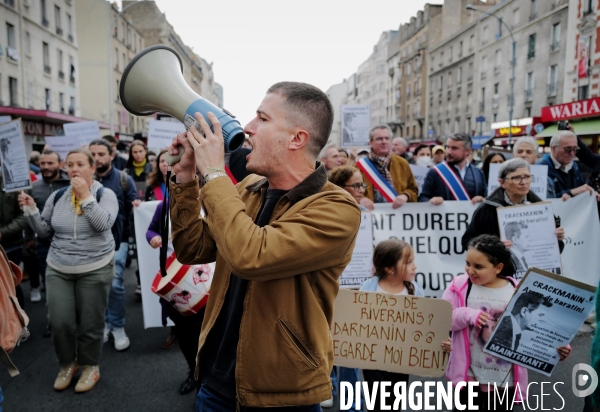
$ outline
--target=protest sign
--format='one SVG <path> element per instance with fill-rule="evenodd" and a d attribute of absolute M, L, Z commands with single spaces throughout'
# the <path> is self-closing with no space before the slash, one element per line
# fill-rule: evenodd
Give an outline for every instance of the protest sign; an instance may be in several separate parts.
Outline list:
<path fill-rule="evenodd" d="M 407 295 L 394 295 L 360 291 L 340 290 L 334 305 L 334 315 L 331 329 L 334 351 L 334 365 L 373 370 L 382 370 L 431 377 L 439 377 L 443 375 L 449 358 L 448 354 L 442 350 L 441 343 L 448 339 L 448 332 L 451 327 L 452 308 L 450 303 L 444 300 L 423 298 Z"/>
<path fill-rule="evenodd" d="M 343 288 L 359 288 L 363 282 L 372 276 L 373 241 L 372 218 L 370 212 L 361 212 L 361 222 L 351 260 L 340 277 L 340 286 Z"/>
<path fill-rule="evenodd" d="M 81 147 L 81 144 L 78 138 L 71 136 L 48 136 L 44 138 L 50 149 L 58 153 L 62 161 L 66 160 L 67 155 L 71 150 L 76 149 Z"/>
<path fill-rule="evenodd" d="M 12 121 L 11 116 L 0 116 L 0 124 L 2 124 Z"/>
<path fill-rule="evenodd" d="M 464 252 L 461 241 L 463 235 L 477 206 L 468 202 L 446 201 L 438 206 L 427 203 L 407 203 L 397 209 L 392 209 L 391 204 L 376 204 L 372 213 L 374 241 L 375 247 L 380 241 L 392 238 L 396 238 L 406 241 L 413 246 L 417 268 L 416 281 L 424 288 L 425 296 L 439 298 L 455 276 L 464 273 Z"/>
<path fill-rule="evenodd" d="M 516 269 L 515 278 L 520 279 L 524 276 L 529 267 L 537 267 L 558 274 L 562 273 L 558 241 L 555 232 L 555 221 L 551 202 L 539 202 L 534 204 L 497 208 L 498 220 L 501 240 L 510 240 L 513 244 L 510 248 L 513 263 Z"/>
<path fill-rule="evenodd" d="M 153 249 L 148 243 L 146 237 L 146 233 L 156 209 L 162 201 L 151 201 L 149 202 L 143 202 L 137 207 L 133 208 L 134 212 L 135 232 L 137 248 L 138 262 L 142 295 L 142 303 L 144 323 L 144 328 L 158 327 L 162 327 L 160 298 L 151 291 L 151 285 L 159 269 L 159 249 Z M 168 319 L 168 324 L 173 325 L 170 319 Z"/>
<path fill-rule="evenodd" d="M 409 164 L 410 167 L 417 183 L 418 187 L 418 193 L 421 193 L 425 178 L 427 174 L 427 173 L 430 169 L 426 167 L 415 165 Z"/>
<path fill-rule="evenodd" d="M 530 170 L 533 177 L 530 187 L 530 191 L 536 194 L 541 200 L 546 200 L 547 196 L 548 170 L 548 165 L 531 165 Z M 488 186 L 488 196 L 496 189 L 500 186 L 498 179 L 498 174 L 501 164 L 490 164 Z"/>
<path fill-rule="evenodd" d="M 341 105 L 342 137 L 342 147 L 363 146 L 369 146 L 369 131 L 371 126 L 370 121 L 370 105 Z"/>
<path fill-rule="evenodd" d="M 586 192 L 565 201 L 558 199 L 552 199 L 554 214 L 561 218 L 561 226 L 565 229 L 564 249 L 561 256 L 563 276 L 591 285 L 597 285 L 600 277 L 600 271 L 589 268 L 600 268 L 600 255 L 597 249 L 600 244 L 600 223 L 598 219 L 598 205 L 594 194 Z"/>
<path fill-rule="evenodd" d="M 170 146 L 173 140 L 178 133 L 182 133 L 186 131 L 185 127 L 182 122 L 176 121 L 154 120 L 150 120 L 148 128 L 148 147 L 160 149 Z"/>
<path fill-rule="evenodd" d="M 593 308 L 596 288 L 582 283 L 532 267 L 526 274 L 497 324 L 484 349 L 485 352 L 515 364 L 540 373 L 549 377 L 560 359 L 556 348 L 569 344 Z"/>
<path fill-rule="evenodd" d="M 21 119 L 16 120 L 0 125 L 0 160 L 2 164 L 3 184 L 3 188 L 5 192 L 13 192 L 31 188 L 31 179 L 29 171 L 29 165 L 22 128 Z"/>
<path fill-rule="evenodd" d="M 89 144 L 92 141 L 96 139 L 100 139 L 101 137 L 99 126 L 97 121 L 86 121 L 88 122 L 68 123 L 64 124 L 63 127 L 65 134 L 65 136 L 79 138 L 80 146 Z"/>

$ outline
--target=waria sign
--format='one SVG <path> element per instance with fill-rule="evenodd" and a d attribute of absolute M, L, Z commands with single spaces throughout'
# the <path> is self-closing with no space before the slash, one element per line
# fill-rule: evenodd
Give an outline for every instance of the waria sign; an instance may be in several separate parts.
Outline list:
<path fill-rule="evenodd" d="M 541 115 L 541 122 L 545 123 L 556 122 L 562 120 L 566 120 L 585 117 L 596 116 L 600 116 L 600 98 L 593 98 L 585 100 L 551 106 L 542 108 Z"/>

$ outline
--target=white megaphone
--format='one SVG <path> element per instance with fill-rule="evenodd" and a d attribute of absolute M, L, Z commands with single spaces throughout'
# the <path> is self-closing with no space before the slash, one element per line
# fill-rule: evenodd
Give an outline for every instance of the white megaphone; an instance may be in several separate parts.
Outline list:
<path fill-rule="evenodd" d="M 200 131 L 202 131 L 193 114 L 200 112 L 213 130 L 213 126 L 206 115 L 211 111 L 219 120 L 221 124 L 226 152 L 232 152 L 241 147 L 245 139 L 245 135 L 242 127 L 232 114 L 218 107 L 200 96 L 189 87 L 182 75 L 183 68 L 180 56 L 173 49 L 163 45 L 157 45 L 146 48 L 136 55 L 128 64 L 122 76 L 120 86 L 120 95 L 123 106 L 131 113 L 138 116 L 144 116 L 160 112 L 168 114 L 180 120 L 188 130 L 194 125 Z M 181 146 L 179 155 L 173 156 L 167 153 L 167 162 L 171 165 L 179 161 L 183 152 Z"/>

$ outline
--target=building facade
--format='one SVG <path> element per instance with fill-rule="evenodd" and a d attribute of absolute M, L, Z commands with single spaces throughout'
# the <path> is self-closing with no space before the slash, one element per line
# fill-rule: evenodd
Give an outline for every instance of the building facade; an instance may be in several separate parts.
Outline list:
<path fill-rule="evenodd" d="M 397 135 L 412 140 L 422 140 L 428 135 L 426 119 L 427 109 L 427 92 L 428 64 L 427 53 L 428 45 L 439 41 L 441 34 L 442 5 L 436 5 L 426 4 L 424 10 L 419 11 L 416 16 L 411 17 L 409 22 L 400 26 L 398 35 L 390 47 L 390 54 L 395 53 L 388 62 L 389 70 L 392 86 L 391 93 L 395 100 L 389 111 L 388 123 L 393 124 L 398 131 Z"/>
<path fill-rule="evenodd" d="M 502 123 L 509 120 L 511 92 L 513 37 L 516 44 L 516 58 L 514 86 L 513 119 L 531 118 L 539 114 L 542 107 L 562 101 L 568 15 L 568 0 L 509 0 L 493 4 L 489 2 L 476 4 L 467 0 L 446 0 L 446 4 L 453 3 L 452 10 L 460 10 L 460 29 L 430 47 L 429 94 L 429 111 L 427 121 L 435 136 L 446 138 L 450 133 L 467 132 L 473 135 L 491 135 L 492 123 Z M 494 15 L 467 10 L 467 3 L 473 3 L 477 9 Z M 508 24 L 512 32 L 512 38 L 507 28 L 497 18 Z"/>
<path fill-rule="evenodd" d="M 134 135 L 142 133 L 145 127 L 145 122 L 144 118 L 132 115 L 122 105 L 119 92 L 121 77 L 127 65 L 135 55 L 145 47 L 143 36 L 119 10 L 116 4 L 103 0 L 75 0 L 76 8 L 80 16 L 85 17 L 86 22 L 78 27 L 78 33 L 81 51 L 80 56 L 80 70 L 82 103 L 85 113 L 89 117 L 109 124 L 109 129 L 105 132 L 122 136 L 127 135 L 132 139 Z"/>
<path fill-rule="evenodd" d="M 334 145 L 337 147 L 341 147 L 342 140 L 341 137 L 341 106 L 347 95 L 347 81 L 345 78 L 344 81 L 330 87 L 326 92 L 326 93 L 332 104 L 334 112 L 334 118 L 331 133 L 326 146 L 330 145 Z"/>
<path fill-rule="evenodd" d="M 0 115 L 22 118 L 28 150 L 42 148 L 45 143 L 44 137 L 62 133 L 62 124 L 68 122 L 83 121 L 79 116 L 84 116 L 80 99 L 78 61 L 78 42 L 75 6 L 72 0 L 7 0 L 0 3 L 0 73 Z"/>

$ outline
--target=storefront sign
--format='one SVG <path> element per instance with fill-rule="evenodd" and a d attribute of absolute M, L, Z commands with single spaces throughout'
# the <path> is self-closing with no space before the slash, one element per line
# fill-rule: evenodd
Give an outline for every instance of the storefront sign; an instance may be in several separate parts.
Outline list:
<path fill-rule="evenodd" d="M 522 136 L 527 134 L 527 126 L 513 126 L 512 128 L 506 127 L 499 128 L 494 130 L 495 134 L 495 137 L 504 137 L 509 136 L 509 130 L 512 130 L 512 136 Z"/>
<path fill-rule="evenodd" d="M 552 106 L 542 108 L 541 116 L 542 122 L 546 123 L 549 122 L 556 122 L 560 120 L 566 120 L 585 117 L 596 116 L 600 116 L 600 98 L 594 98 L 590 99 Z"/>
<path fill-rule="evenodd" d="M 22 120 L 23 130 L 24 135 L 45 136 L 50 136 L 63 135 L 64 133 L 62 125 L 56 124 L 42 123 L 42 122 L 26 120 Z"/>

